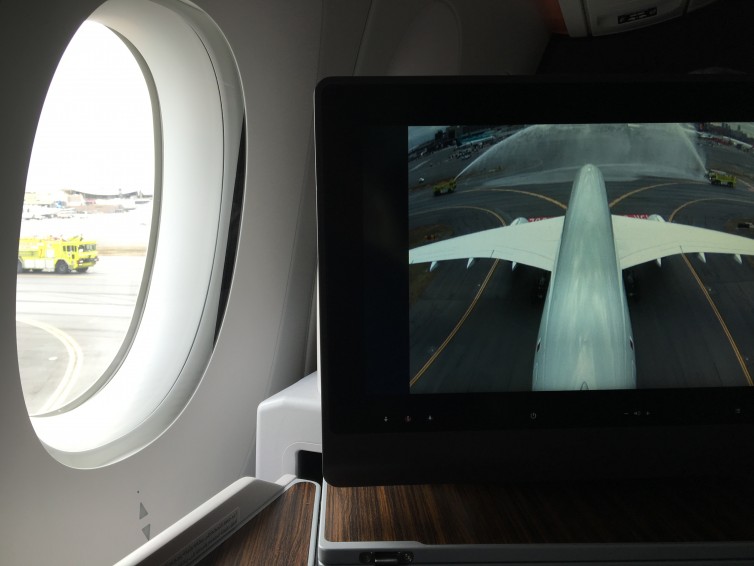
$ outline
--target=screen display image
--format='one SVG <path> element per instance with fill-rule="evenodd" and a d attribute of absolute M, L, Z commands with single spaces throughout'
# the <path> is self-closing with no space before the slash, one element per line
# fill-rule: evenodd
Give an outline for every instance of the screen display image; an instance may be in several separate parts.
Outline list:
<path fill-rule="evenodd" d="M 334 485 L 652 477 L 692 474 L 750 474 L 754 461 L 754 155 L 754 82 L 748 77 L 698 77 L 575 79 L 525 77 L 395 78 L 334 78 L 320 83 L 315 99 L 321 365 L 324 477 Z"/>
<path fill-rule="evenodd" d="M 720 388 L 752 385 L 754 342 L 754 124 L 709 122 L 705 123 L 670 123 L 408 126 L 408 230 L 409 374 L 411 394 L 594 390 Z"/>

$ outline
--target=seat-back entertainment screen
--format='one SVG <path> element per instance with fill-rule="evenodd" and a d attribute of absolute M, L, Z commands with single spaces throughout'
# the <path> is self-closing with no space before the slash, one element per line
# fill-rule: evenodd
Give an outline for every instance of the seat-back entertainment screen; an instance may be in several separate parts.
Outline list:
<path fill-rule="evenodd" d="M 754 354 L 754 101 L 752 82 L 742 78 L 698 77 L 678 79 L 545 80 L 532 78 L 468 79 L 328 79 L 316 90 L 316 121 L 324 477 L 334 485 L 656 476 L 685 474 L 742 473 L 751 462 Z"/>

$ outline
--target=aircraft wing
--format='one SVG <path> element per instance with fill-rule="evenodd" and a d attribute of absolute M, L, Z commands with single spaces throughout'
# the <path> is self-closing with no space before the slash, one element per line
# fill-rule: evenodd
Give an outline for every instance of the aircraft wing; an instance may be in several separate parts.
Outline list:
<path fill-rule="evenodd" d="M 409 251 L 409 263 L 433 262 L 456 259 L 491 258 L 506 260 L 552 271 L 559 246 L 563 224 L 563 216 L 548 219 L 496 228 L 452 238 L 418 247 Z"/>
<path fill-rule="evenodd" d="M 617 254 L 621 270 L 643 263 L 680 253 L 721 253 L 747 255 L 754 255 L 754 239 L 729 234 L 708 229 L 679 224 L 612 215 L 612 222 Z"/>

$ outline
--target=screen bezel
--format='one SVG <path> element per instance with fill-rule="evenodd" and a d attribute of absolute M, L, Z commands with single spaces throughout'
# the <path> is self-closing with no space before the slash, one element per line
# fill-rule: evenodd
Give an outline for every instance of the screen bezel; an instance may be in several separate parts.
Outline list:
<path fill-rule="evenodd" d="M 406 186 L 407 126 L 446 124 L 585 124 L 596 123 L 754 121 L 754 81 L 742 76 L 690 76 L 661 78 L 613 77 L 600 80 L 532 77 L 412 78 L 330 78 L 319 83 L 315 95 L 315 121 L 318 217 L 320 372 L 322 383 L 324 477 L 332 485 L 365 485 L 408 483 L 648 476 L 742 471 L 749 462 L 754 414 L 753 388 L 696 388 L 692 389 L 411 395 L 401 391 L 395 369 L 407 354 L 395 329 L 409 329 L 406 297 L 406 192 L 393 189 Z M 385 376 L 386 388 L 382 393 L 370 387 L 376 376 Z"/>

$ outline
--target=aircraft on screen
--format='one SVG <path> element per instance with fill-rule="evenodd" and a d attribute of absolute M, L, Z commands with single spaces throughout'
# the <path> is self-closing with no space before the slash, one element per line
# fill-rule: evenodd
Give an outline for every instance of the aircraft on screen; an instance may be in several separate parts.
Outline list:
<path fill-rule="evenodd" d="M 478 232 L 420 246 L 409 251 L 409 264 L 429 262 L 432 271 L 441 260 L 469 259 L 468 267 L 476 258 L 494 258 L 523 264 L 549 271 L 551 275 L 536 343 L 532 384 L 533 390 L 553 391 L 570 390 L 631 389 L 636 387 L 634 343 L 622 275 L 623 270 L 647 262 L 676 254 L 698 253 L 704 261 L 704 253 L 732 253 L 740 264 L 742 255 L 754 255 L 754 240 L 713 230 L 666 222 L 657 214 L 644 219 L 610 214 L 603 175 L 596 165 L 584 165 L 575 177 L 566 215 L 532 222 L 518 217 L 511 225 Z"/>

